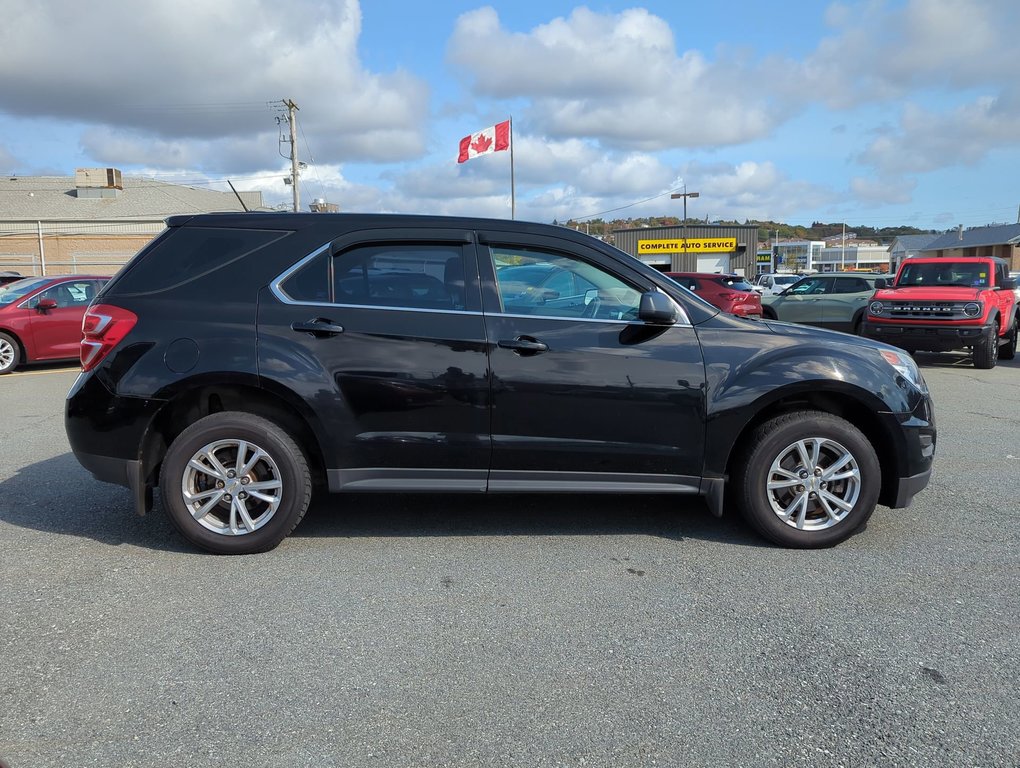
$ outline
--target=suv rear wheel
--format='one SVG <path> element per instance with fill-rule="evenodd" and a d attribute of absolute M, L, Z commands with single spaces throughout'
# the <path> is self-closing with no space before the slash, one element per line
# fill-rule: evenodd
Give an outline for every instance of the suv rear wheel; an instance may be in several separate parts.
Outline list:
<path fill-rule="evenodd" d="M 246 554 L 267 551 L 277 546 L 297 525 L 305 514 L 310 500 L 312 484 L 306 458 L 289 434 L 274 423 L 258 416 L 237 412 L 223 412 L 206 416 L 185 429 L 172 443 L 163 462 L 160 485 L 163 504 L 172 523 L 185 538 L 196 546 L 218 554 Z"/>
<path fill-rule="evenodd" d="M 743 456 L 739 457 L 733 485 L 741 512 L 750 525 L 767 539 L 782 545 L 799 548 L 813 548 L 833 546 L 847 538 L 863 526 L 874 511 L 881 484 L 881 472 L 874 449 L 864 434 L 847 421 L 827 413 L 807 411 L 782 415 L 768 421 L 754 430 Z"/>
<path fill-rule="evenodd" d="M 1015 358 L 1018 336 L 1018 325 L 1020 325 L 1020 316 L 1014 319 L 1012 328 L 1007 336 L 1008 340 L 1006 344 L 1000 347 L 998 354 L 999 359 L 1006 360 L 1012 360 Z"/>

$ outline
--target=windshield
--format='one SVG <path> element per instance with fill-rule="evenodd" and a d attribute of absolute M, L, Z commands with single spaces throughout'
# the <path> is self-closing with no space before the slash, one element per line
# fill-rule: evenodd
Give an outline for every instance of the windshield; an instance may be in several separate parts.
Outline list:
<path fill-rule="evenodd" d="M 775 285 L 791 285 L 801 278 L 795 275 L 777 275 L 773 278 Z"/>
<path fill-rule="evenodd" d="M 43 285 L 48 282 L 49 278 L 28 278 L 19 280 L 0 287 L 0 306 L 5 306 L 14 303 Z"/>
<path fill-rule="evenodd" d="M 897 284 L 899 286 L 949 286 L 972 287 L 988 287 L 990 283 L 990 276 L 987 264 L 979 262 L 959 262 L 946 260 L 937 262 L 913 263 L 907 262 L 902 268 Z"/>

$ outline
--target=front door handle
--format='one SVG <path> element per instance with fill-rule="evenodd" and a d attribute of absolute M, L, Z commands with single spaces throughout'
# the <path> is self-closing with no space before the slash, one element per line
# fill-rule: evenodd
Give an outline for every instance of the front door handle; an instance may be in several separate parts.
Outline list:
<path fill-rule="evenodd" d="M 330 337 L 344 332 L 344 328 L 328 319 L 322 318 L 316 318 L 303 322 L 299 321 L 292 323 L 291 327 L 293 331 L 300 332 L 306 332 L 318 337 Z"/>
<path fill-rule="evenodd" d="M 502 340 L 498 341 L 498 347 L 506 349 L 510 349 L 520 354 L 537 354 L 548 350 L 548 345 L 531 337 L 523 336 L 519 336 L 511 340 Z"/>

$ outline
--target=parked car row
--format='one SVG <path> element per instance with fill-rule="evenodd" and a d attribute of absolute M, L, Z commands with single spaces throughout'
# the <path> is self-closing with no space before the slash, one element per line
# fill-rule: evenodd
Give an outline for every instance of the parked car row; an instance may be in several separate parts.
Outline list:
<path fill-rule="evenodd" d="M 70 275 L 57 277 L 35 277 L 18 279 L 0 287 L 0 375 L 9 373 L 22 364 L 45 361 L 73 360 L 79 358 L 83 316 L 89 304 L 109 277 L 90 275 Z"/>

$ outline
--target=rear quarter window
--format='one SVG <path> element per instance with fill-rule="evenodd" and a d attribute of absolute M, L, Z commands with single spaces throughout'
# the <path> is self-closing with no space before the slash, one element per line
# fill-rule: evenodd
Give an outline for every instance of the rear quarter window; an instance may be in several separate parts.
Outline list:
<path fill-rule="evenodd" d="M 223 268 L 286 236 L 289 232 L 232 228 L 180 227 L 168 231 L 148 248 L 139 253 L 135 260 L 110 288 L 122 295 L 155 293 L 178 287 Z"/>

